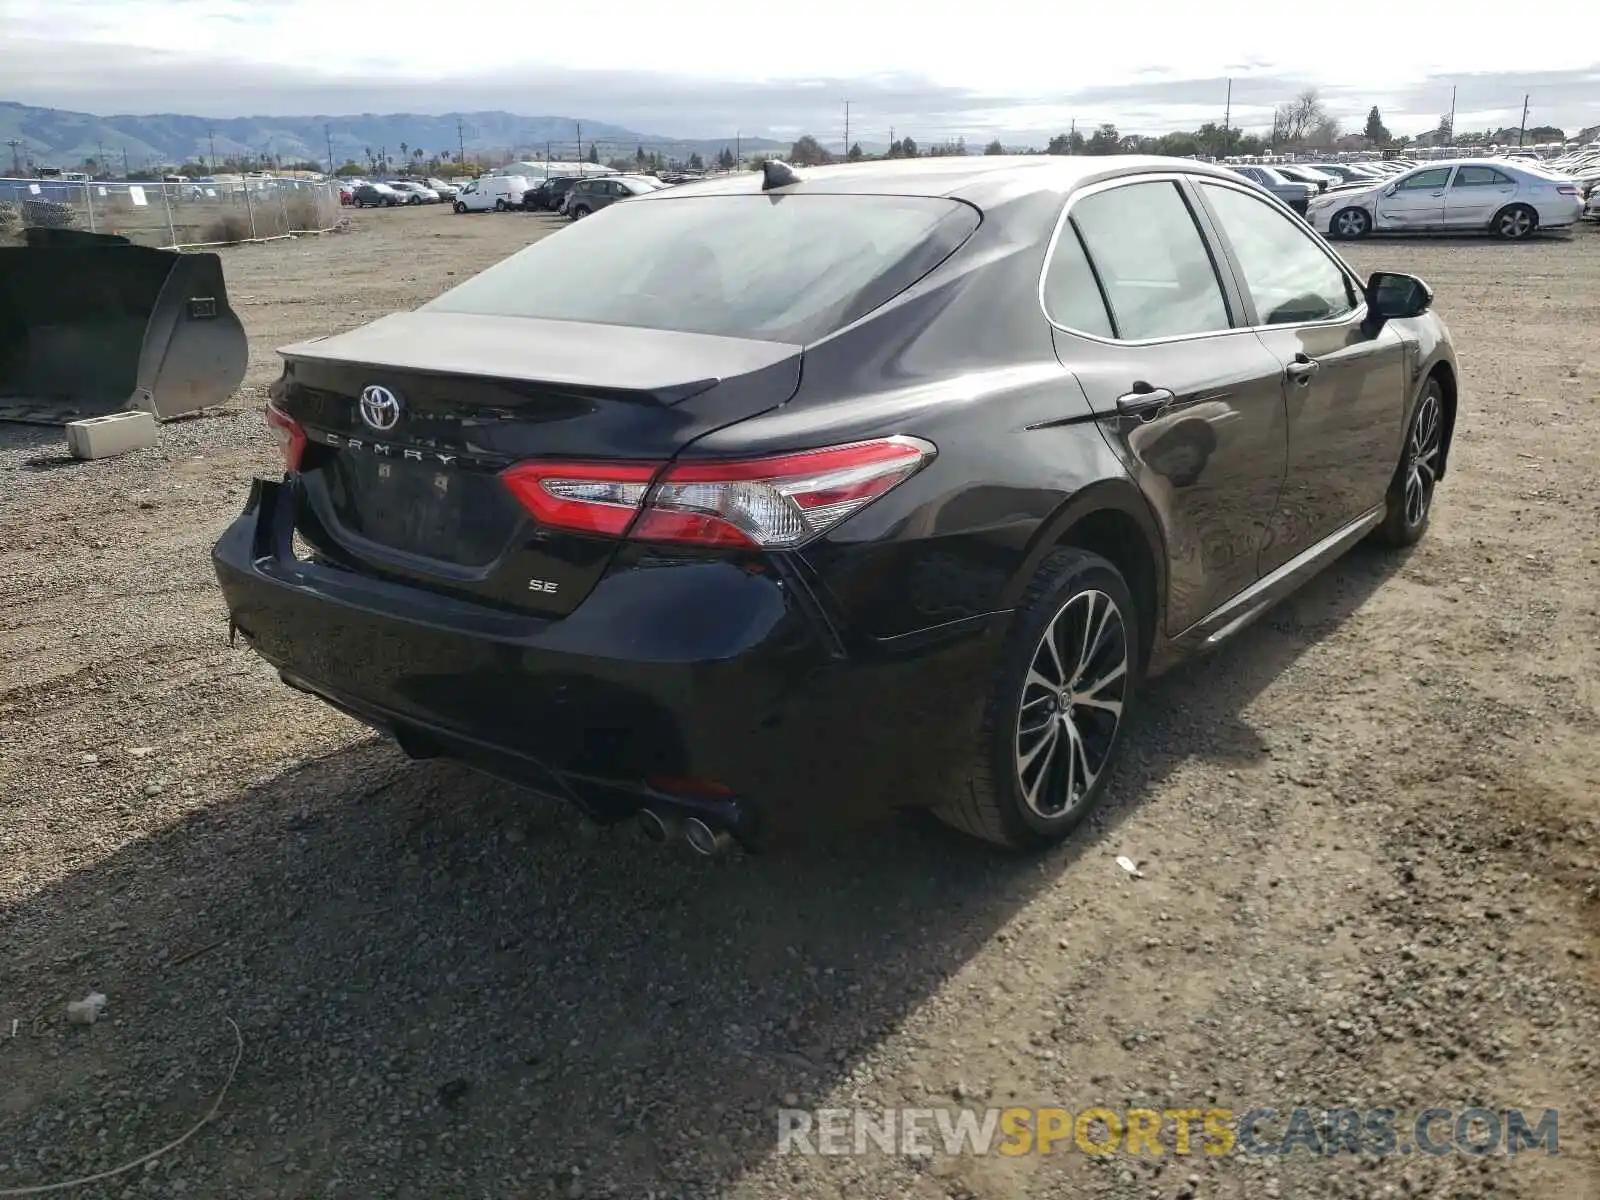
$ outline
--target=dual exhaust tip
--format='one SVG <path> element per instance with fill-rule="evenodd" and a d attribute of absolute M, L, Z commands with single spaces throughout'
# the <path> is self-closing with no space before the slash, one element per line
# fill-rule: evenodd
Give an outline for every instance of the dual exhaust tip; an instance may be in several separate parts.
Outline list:
<path fill-rule="evenodd" d="M 704 857 L 716 857 L 722 855 L 732 846 L 733 838 L 727 830 L 715 827 L 698 817 L 692 816 L 685 818 L 663 814 L 645 807 L 639 811 L 638 818 L 641 829 L 650 840 L 661 845 L 682 838 L 694 852 Z"/>

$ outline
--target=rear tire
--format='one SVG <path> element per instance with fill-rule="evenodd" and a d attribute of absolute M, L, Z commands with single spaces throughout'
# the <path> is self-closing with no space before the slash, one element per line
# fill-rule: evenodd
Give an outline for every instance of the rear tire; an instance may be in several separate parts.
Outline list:
<path fill-rule="evenodd" d="M 1387 494 L 1385 517 L 1378 530 L 1378 539 L 1387 545 L 1398 548 L 1415 545 L 1425 533 L 1431 514 L 1435 488 L 1444 453 L 1445 404 L 1443 389 L 1437 378 L 1430 377 L 1418 399 L 1404 442 L 1401 457 Z"/>
<path fill-rule="evenodd" d="M 1064 546 L 1047 555 L 1023 597 L 1000 654 L 963 796 L 935 811 L 941 820 L 965 833 L 1016 850 L 1038 849 L 1064 840 L 1100 803 L 1120 749 L 1121 736 L 1138 687 L 1142 645 L 1138 611 L 1126 582 L 1112 563 L 1088 551 Z"/>
<path fill-rule="evenodd" d="M 1491 227 L 1497 236 L 1504 240 L 1522 240 L 1532 235 L 1538 225 L 1538 214 L 1526 204 L 1512 204 L 1498 212 L 1491 223 Z"/>
<path fill-rule="evenodd" d="M 505 200 L 496 200 L 494 205 L 495 211 L 503 213 L 506 209 Z"/>
<path fill-rule="evenodd" d="M 573 220 L 578 220 L 590 214 L 590 210 L 584 206 L 579 206 L 571 211 L 571 216 Z"/>
<path fill-rule="evenodd" d="M 1358 208 L 1347 208 L 1336 213 L 1330 221 L 1329 230 L 1334 238 L 1340 240 L 1358 240 L 1370 235 L 1372 224 L 1370 216 L 1365 210 Z"/>

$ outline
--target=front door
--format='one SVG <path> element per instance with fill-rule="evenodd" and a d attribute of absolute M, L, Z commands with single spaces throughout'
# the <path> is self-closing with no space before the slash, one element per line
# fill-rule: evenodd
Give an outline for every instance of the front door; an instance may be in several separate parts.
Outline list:
<path fill-rule="evenodd" d="M 1287 404 L 1288 451 L 1285 484 L 1261 552 L 1260 571 L 1265 575 L 1325 537 L 1382 503 L 1400 455 L 1406 387 L 1406 351 L 1398 332 L 1386 324 L 1374 331 L 1366 322 L 1365 300 L 1359 284 L 1322 244 L 1289 219 L 1242 188 L 1204 180 L 1196 186 L 1218 230 L 1259 337 L 1280 367 Z"/>
<path fill-rule="evenodd" d="M 1488 165 L 1463 165 L 1458 168 L 1446 195 L 1444 224 L 1451 228 L 1486 228 L 1495 213 L 1516 197 L 1517 183 L 1502 171 Z"/>
<path fill-rule="evenodd" d="M 1145 496 L 1162 531 L 1168 562 L 1167 633 L 1180 633 L 1256 580 L 1257 562 L 1283 480 L 1286 451 L 1282 364 L 1237 317 L 1238 299 L 1226 288 L 1200 232 L 1184 189 L 1172 179 L 1145 179 L 1088 190 L 1073 201 L 1046 273 L 1044 297 L 1055 331 L 1058 357 L 1075 373 L 1110 443 Z"/>
<path fill-rule="evenodd" d="M 1422 169 L 1403 176 L 1378 195 L 1375 205 L 1376 212 L 1375 229 L 1386 230 L 1439 228 L 1444 222 L 1444 199 L 1453 166 L 1442 166 Z"/>

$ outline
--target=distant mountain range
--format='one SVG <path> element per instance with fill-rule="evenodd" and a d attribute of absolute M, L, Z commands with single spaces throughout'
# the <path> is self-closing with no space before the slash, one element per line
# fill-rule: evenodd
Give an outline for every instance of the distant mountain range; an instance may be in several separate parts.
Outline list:
<path fill-rule="evenodd" d="M 639 147 L 667 158 L 687 159 L 696 152 L 709 160 L 726 148 L 745 151 L 789 150 L 789 144 L 767 139 L 681 139 L 646 134 L 598 121 L 551 116 L 527 117 L 501 111 L 441 114 L 376 114 L 214 119 L 180 114 L 102 116 L 0 101 L 0 174 L 12 173 L 15 163 L 30 159 L 35 165 L 71 168 L 91 158 L 117 172 L 125 164 L 132 170 L 249 155 L 328 164 L 330 145 L 336 166 L 350 160 L 365 164 L 368 153 L 386 152 L 394 162 L 420 147 L 428 157 L 444 152 L 491 159 L 549 154 L 568 159 L 577 158 L 580 135 L 585 155 L 594 143 L 601 159 L 633 156 Z"/>

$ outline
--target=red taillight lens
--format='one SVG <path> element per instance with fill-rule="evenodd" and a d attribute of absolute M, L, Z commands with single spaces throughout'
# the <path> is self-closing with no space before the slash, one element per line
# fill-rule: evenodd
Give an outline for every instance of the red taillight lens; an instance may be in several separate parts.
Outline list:
<path fill-rule="evenodd" d="M 543 525 L 617 537 L 626 533 L 636 540 L 713 546 L 782 549 L 801 545 L 868 505 L 921 468 L 936 452 L 930 444 L 911 438 L 893 437 L 751 460 L 685 463 L 664 468 L 658 464 L 526 463 L 510 469 L 502 476 L 510 490 Z"/>
<path fill-rule="evenodd" d="M 299 424 L 269 401 L 265 409 L 267 422 L 280 448 L 284 461 L 286 471 L 292 473 L 298 471 L 307 441 L 305 431 Z"/>

